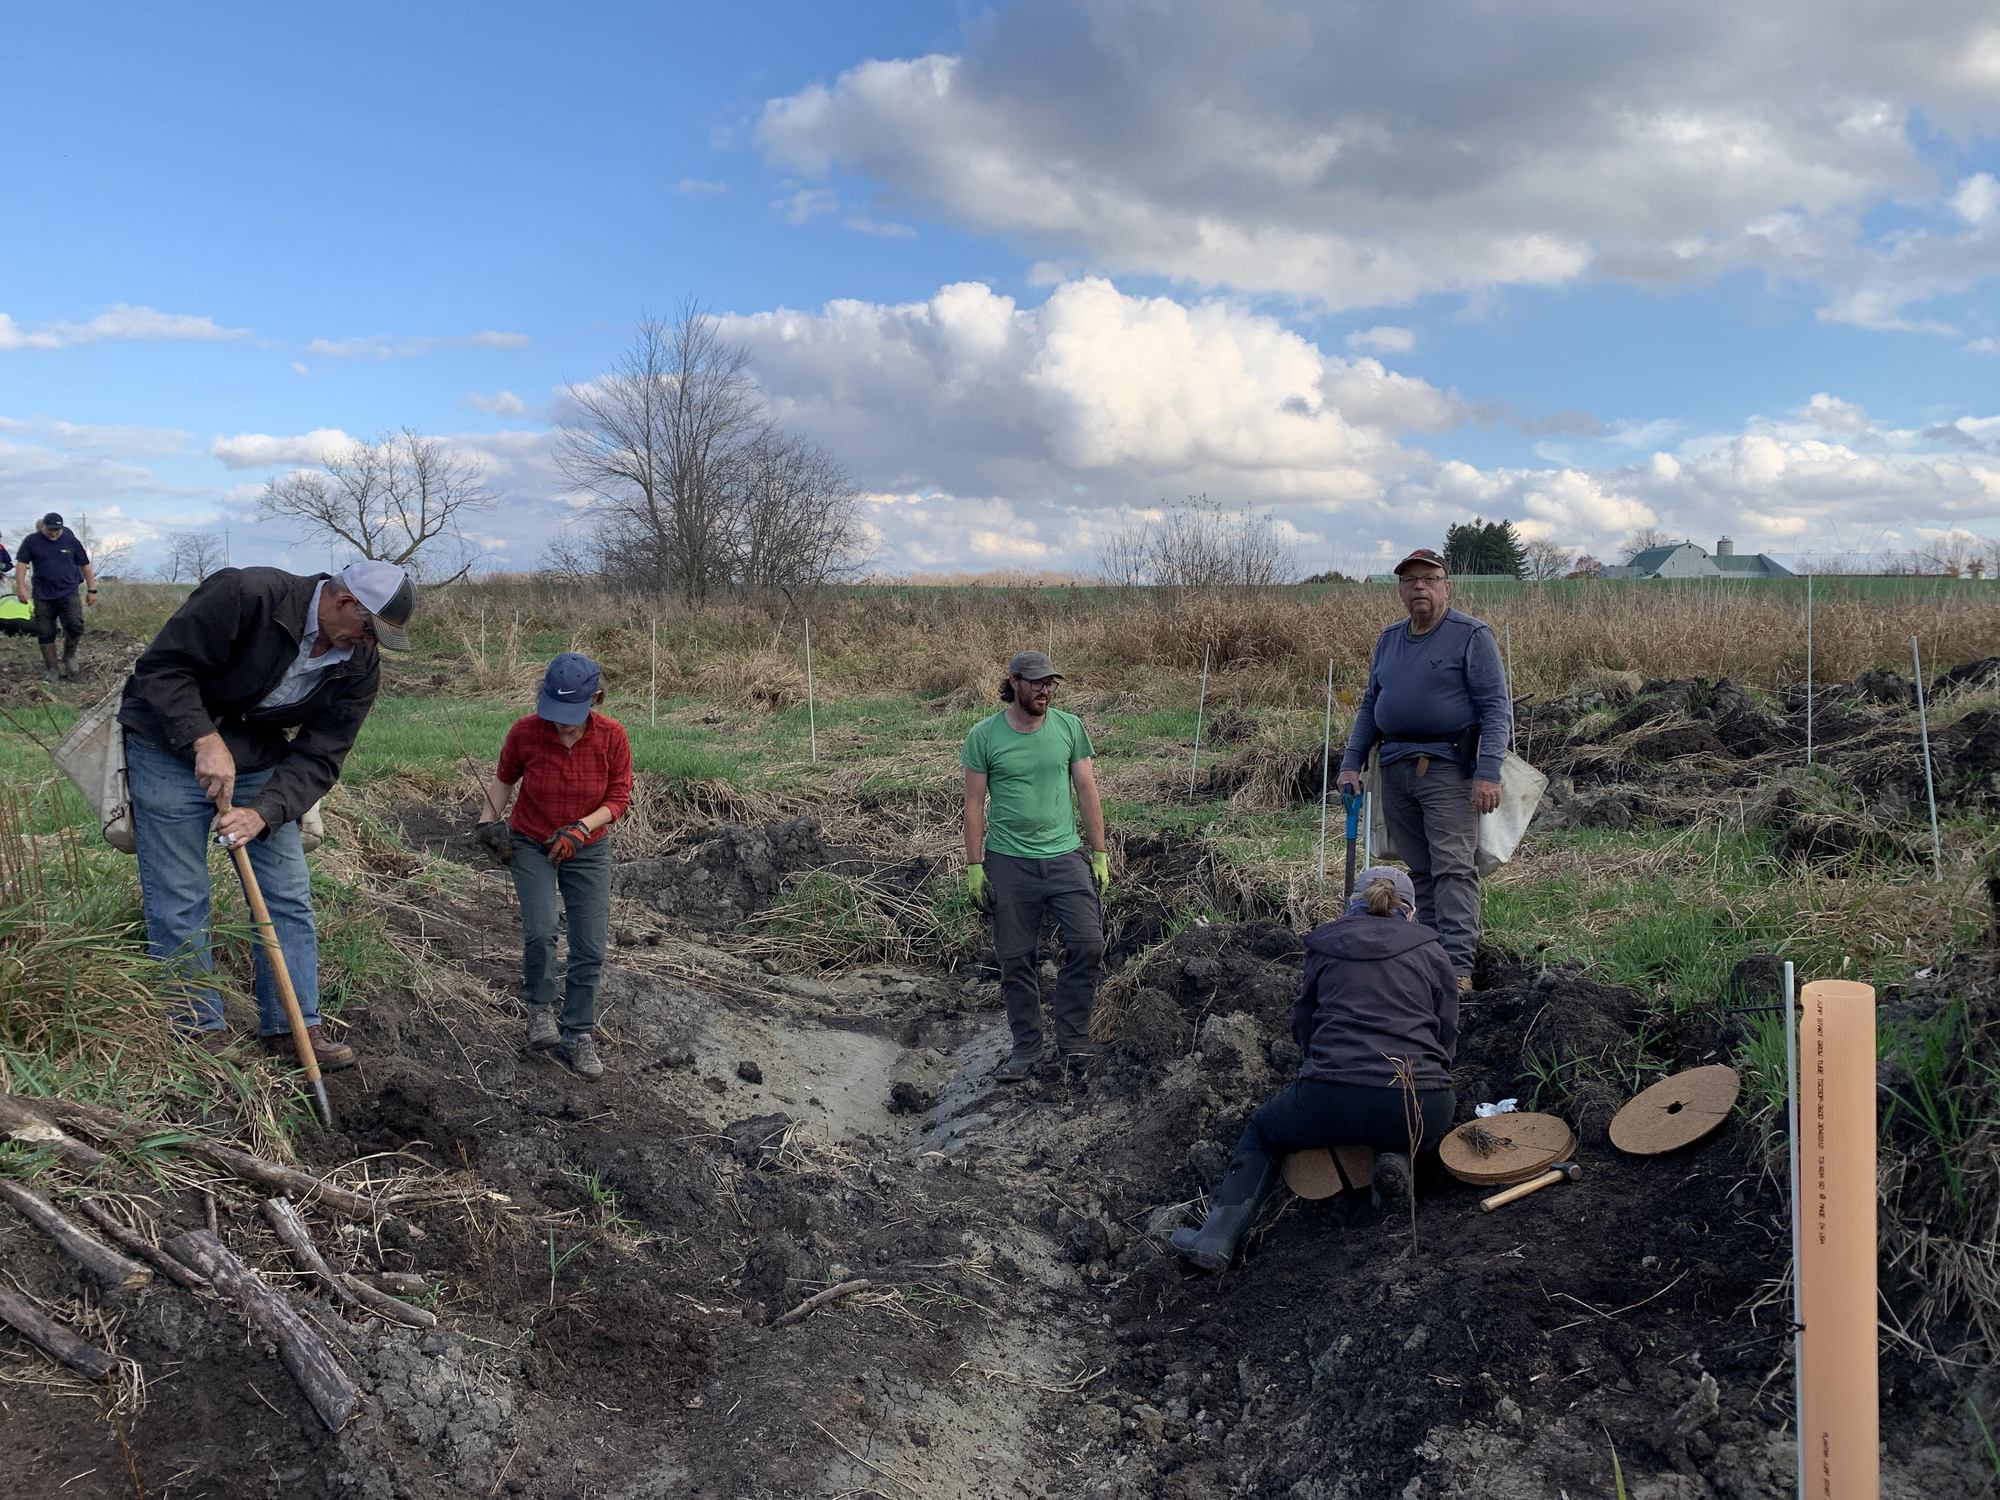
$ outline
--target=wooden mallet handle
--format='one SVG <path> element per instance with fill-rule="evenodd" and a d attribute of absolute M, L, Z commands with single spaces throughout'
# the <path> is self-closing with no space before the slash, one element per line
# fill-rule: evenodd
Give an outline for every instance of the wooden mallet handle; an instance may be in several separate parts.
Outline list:
<path fill-rule="evenodd" d="M 1482 1200 L 1481 1205 L 1482 1211 L 1489 1212 L 1530 1195 L 1554 1183 L 1579 1179 L 1582 1174 L 1580 1166 L 1573 1162 L 1565 1162 L 1556 1164 L 1540 1175 Z"/>

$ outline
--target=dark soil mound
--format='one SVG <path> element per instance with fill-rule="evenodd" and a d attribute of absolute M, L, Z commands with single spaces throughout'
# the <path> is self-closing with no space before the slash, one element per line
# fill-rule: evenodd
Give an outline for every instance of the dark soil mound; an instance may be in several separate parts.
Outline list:
<path fill-rule="evenodd" d="M 694 924 L 733 925 L 767 906 L 789 873 L 823 867 L 829 858 L 816 820 L 804 816 L 755 828 L 726 823 L 688 859 L 637 860 L 620 867 L 614 879 L 614 894 L 641 901 L 666 917 Z"/>

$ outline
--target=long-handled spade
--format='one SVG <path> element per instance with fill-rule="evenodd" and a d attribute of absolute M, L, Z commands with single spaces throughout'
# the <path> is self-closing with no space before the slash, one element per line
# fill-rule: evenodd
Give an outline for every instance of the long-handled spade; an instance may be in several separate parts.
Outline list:
<path fill-rule="evenodd" d="M 323 1125 L 331 1129 L 333 1122 L 330 1104 L 279 940 L 251 863 L 246 844 L 218 834 L 216 842 L 232 854 L 260 942 L 270 964 L 301 1066 L 311 1087 Z"/>
<path fill-rule="evenodd" d="M 1352 897 L 1356 874 L 1356 861 L 1357 843 L 1360 832 L 1359 826 L 1363 797 L 1361 793 L 1343 789 L 1342 800 L 1346 816 L 1346 856 L 1343 895 L 1343 907 Z"/>

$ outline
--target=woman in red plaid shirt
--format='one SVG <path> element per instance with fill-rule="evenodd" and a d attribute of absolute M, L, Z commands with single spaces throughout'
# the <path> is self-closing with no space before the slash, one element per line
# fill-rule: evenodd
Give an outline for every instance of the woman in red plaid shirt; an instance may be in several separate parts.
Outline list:
<path fill-rule="evenodd" d="M 608 830 L 628 809 L 633 786 L 632 758 L 626 731 L 616 720 L 594 711 L 604 696 L 598 663 L 579 653 L 563 653 L 548 667 L 536 712 L 519 720 L 508 731 L 478 829 L 479 838 L 511 869 L 522 915 L 524 982 L 530 1047 L 554 1050 L 582 1078 L 595 1082 L 605 1071 L 593 1039 L 596 993 L 606 950 L 613 865 Z M 569 953 L 560 1023 L 556 1017 L 555 951 L 558 937 L 558 898 L 568 926 Z M 503 821 L 518 783 L 519 795 L 509 821 Z"/>

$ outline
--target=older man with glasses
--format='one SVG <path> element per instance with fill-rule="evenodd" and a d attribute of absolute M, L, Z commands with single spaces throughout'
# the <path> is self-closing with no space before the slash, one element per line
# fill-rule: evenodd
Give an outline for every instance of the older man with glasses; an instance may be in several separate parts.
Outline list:
<path fill-rule="evenodd" d="M 1046 653 L 1031 650 L 1012 657 L 999 694 L 1005 708 L 974 726 L 963 746 L 965 851 L 971 899 L 992 916 L 995 948 L 1012 1039 L 1011 1054 L 994 1075 L 1003 1083 L 1023 1082 L 1045 1058 L 1036 957 L 1045 918 L 1053 916 L 1062 937 L 1065 960 L 1056 980 L 1052 1006 L 1056 1050 L 1066 1062 L 1085 1062 L 1093 1055 L 1088 1032 L 1104 950 L 1102 899 L 1111 878 L 1108 849 L 1089 736 L 1077 716 L 1049 706 L 1060 676 Z M 1089 843 L 1087 852 L 1078 831 L 1078 814 Z"/>
<path fill-rule="evenodd" d="M 219 1053 L 230 1044 L 222 1005 L 208 978 L 213 969 L 208 851 L 212 840 L 244 844 L 266 901 L 316 1058 L 322 1070 L 352 1064 L 353 1050 L 323 1037 L 318 1018 L 318 942 L 298 818 L 329 792 L 380 689 L 380 647 L 404 652 L 417 590 L 403 568 L 387 562 L 362 560 L 333 575 L 302 576 L 269 567 L 225 568 L 209 576 L 162 627 L 124 685 L 118 721 L 123 728 L 144 914 L 150 953 L 183 971 L 174 1019 L 207 1050 Z M 255 991 L 265 1051 L 290 1057 L 295 1049 L 271 968 L 260 945 L 255 952 Z"/>
<path fill-rule="evenodd" d="M 1479 817 L 1499 807 L 1501 768 L 1512 730 L 1512 707 L 1497 641 L 1489 625 L 1449 607 L 1450 585 L 1443 557 L 1429 549 L 1417 549 L 1394 569 L 1407 619 L 1384 630 L 1375 647 L 1369 679 L 1338 774 L 1342 792 L 1361 790 L 1361 768 L 1372 747 L 1380 740 L 1380 796 L 1390 838 L 1413 876 L 1419 921 L 1437 931 L 1464 993 L 1469 990 L 1480 926 L 1480 891 L 1475 861 Z"/>

